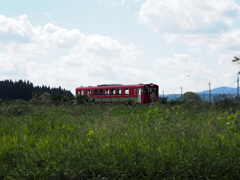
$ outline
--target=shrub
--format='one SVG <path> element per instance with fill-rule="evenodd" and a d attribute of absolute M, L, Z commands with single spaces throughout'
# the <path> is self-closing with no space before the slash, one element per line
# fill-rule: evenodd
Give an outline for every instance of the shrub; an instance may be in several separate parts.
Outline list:
<path fill-rule="evenodd" d="M 51 96 L 51 100 L 55 105 L 66 104 L 69 102 L 71 102 L 69 98 L 64 95 L 60 94 L 56 95 L 58 96 L 52 97 Z"/>
<path fill-rule="evenodd" d="M 183 94 L 179 99 L 180 101 L 187 102 L 195 102 L 193 103 L 198 102 L 202 101 L 199 95 L 193 92 L 187 92 Z"/>
<path fill-rule="evenodd" d="M 159 97 L 159 101 L 163 104 L 167 104 L 167 101 L 168 97 Z"/>
<path fill-rule="evenodd" d="M 77 100 L 77 104 L 81 104 L 86 103 L 91 101 L 91 98 L 89 96 L 85 95 L 77 95 L 76 100 Z"/>
<path fill-rule="evenodd" d="M 229 111 L 235 111 L 232 113 L 235 113 L 236 108 L 239 104 L 239 101 L 235 95 L 229 94 L 220 94 L 216 96 L 215 96 L 213 101 L 214 101 L 215 106 L 219 107 L 217 108 L 225 109 Z"/>

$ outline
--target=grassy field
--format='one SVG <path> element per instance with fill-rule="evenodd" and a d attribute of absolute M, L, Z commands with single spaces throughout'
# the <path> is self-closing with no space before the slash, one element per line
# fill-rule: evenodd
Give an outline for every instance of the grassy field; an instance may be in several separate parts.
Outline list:
<path fill-rule="evenodd" d="M 13 103 L 0 105 L 0 179 L 108 179 L 239 179 L 240 175 L 240 121 L 239 106 L 216 107 L 215 105 L 205 104 L 164 105 L 159 103 L 152 104 L 128 106 L 123 104 L 93 104 L 71 105 L 60 105 L 56 106 L 48 104 L 36 105 L 20 101 Z"/>

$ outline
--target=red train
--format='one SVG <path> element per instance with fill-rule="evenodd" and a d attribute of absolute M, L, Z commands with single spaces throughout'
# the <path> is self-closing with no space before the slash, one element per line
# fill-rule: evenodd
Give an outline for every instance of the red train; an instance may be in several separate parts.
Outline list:
<path fill-rule="evenodd" d="M 81 87 L 76 88 L 76 95 L 86 95 L 90 97 L 96 102 L 102 103 L 103 102 L 125 102 L 129 100 L 132 100 L 139 103 L 146 103 L 153 102 L 158 100 L 158 85 L 151 83 L 149 84 L 140 84 L 132 85 L 112 84 L 104 84 L 95 86 Z"/>

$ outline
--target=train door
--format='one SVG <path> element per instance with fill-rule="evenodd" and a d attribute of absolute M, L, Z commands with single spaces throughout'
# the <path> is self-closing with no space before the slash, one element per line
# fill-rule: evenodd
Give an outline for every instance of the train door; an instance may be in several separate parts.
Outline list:
<path fill-rule="evenodd" d="M 138 101 L 136 102 L 141 103 L 141 100 L 142 88 L 138 88 Z"/>

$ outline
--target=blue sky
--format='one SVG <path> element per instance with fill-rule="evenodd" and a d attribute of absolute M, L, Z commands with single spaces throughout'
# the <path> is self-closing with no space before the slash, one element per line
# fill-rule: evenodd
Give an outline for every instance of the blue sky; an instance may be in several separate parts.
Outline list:
<path fill-rule="evenodd" d="M 230 86 L 235 87 L 239 66 L 231 62 L 234 56 L 240 57 L 240 0 L 127 0 L 69 0 L 35 1 L 25 0 L 21 1 L 13 0 L 0 0 L 0 79 L 29 80 L 36 85 L 49 85 L 54 88 L 60 86 L 72 91 L 79 86 L 90 86 L 108 83 L 134 84 L 139 83 L 156 83 L 165 94 L 180 93 L 182 86 L 184 91 L 201 91 L 209 88 L 207 83 L 211 82 L 211 87 Z"/>

